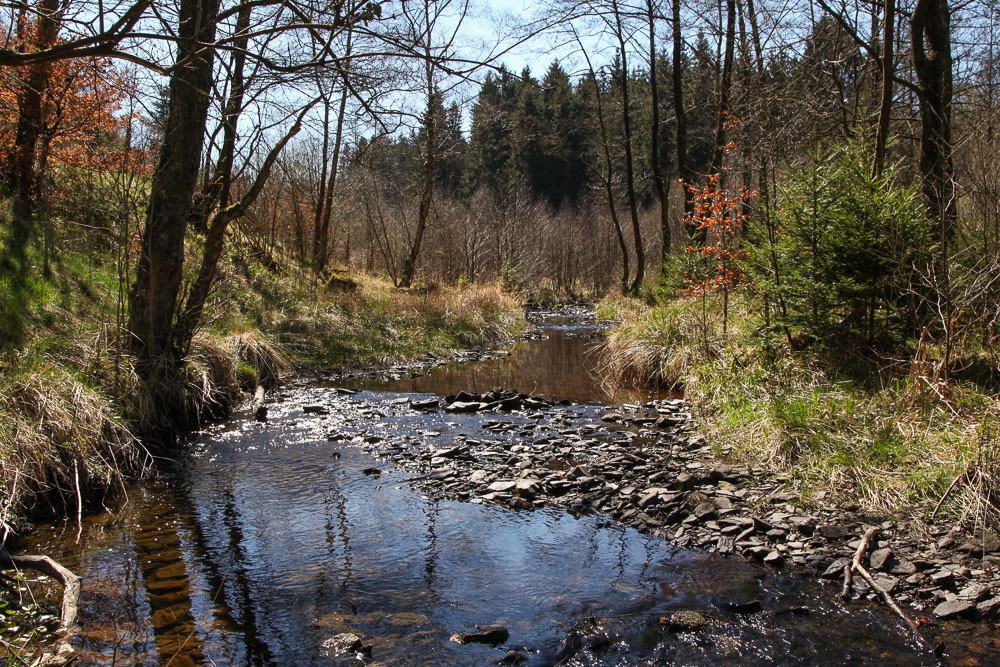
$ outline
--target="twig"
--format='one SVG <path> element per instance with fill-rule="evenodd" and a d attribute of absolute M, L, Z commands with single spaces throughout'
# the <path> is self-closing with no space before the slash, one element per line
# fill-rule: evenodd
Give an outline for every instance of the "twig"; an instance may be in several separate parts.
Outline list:
<path fill-rule="evenodd" d="M 74 458 L 74 473 L 77 501 L 77 516 L 78 530 L 76 540 L 78 544 L 82 531 L 82 496 L 80 487 L 78 467 L 78 459 Z"/>
<path fill-rule="evenodd" d="M 933 522 L 940 508 L 960 481 L 968 476 L 969 472 L 969 467 L 967 466 L 964 471 L 957 476 L 951 483 L 944 494 L 936 505 L 930 517 L 930 521 Z"/>
<path fill-rule="evenodd" d="M 844 567 L 844 577 L 841 597 L 845 600 L 849 598 L 853 580 L 853 569 L 851 563 L 846 563 Z"/>
<path fill-rule="evenodd" d="M 2 524 L 4 532 L 2 538 L 0 538 L 0 549 L 5 544 L 10 532 L 10 528 L 8 520 L 10 510 L 13 505 L 15 498 L 19 474 L 19 469 L 15 468 L 15 472 L 11 490 L 10 496 L 3 508 L 2 513 L 0 513 L 0 524 Z"/>

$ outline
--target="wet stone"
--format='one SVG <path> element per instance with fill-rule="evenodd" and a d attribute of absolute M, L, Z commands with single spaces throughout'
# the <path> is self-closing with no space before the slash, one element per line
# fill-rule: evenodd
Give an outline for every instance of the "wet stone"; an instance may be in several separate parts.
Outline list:
<path fill-rule="evenodd" d="M 733 505 L 731 500 L 724 496 L 716 496 L 711 501 L 715 506 L 718 510 L 724 510 L 733 509 Z"/>
<path fill-rule="evenodd" d="M 695 611 L 689 611 L 676 611 L 664 616 L 660 620 L 660 624 L 671 632 L 695 632 L 703 630 L 707 625 L 707 619 L 702 613 Z"/>
<path fill-rule="evenodd" d="M 413 401 L 410 403 L 410 407 L 419 411 L 434 411 L 438 409 L 439 405 L 438 399 L 434 398 L 419 400 Z"/>
<path fill-rule="evenodd" d="M 762 605 L 760 600 L 750 600 L 752 601 L 740 602 L 725 602 L 721 603 L 722 608 L 734 614 L 751 614 L 760 612 L 762 609 Z"/>
<path fill-rule="evenodd" d="M 696 518 L 703 521 L 716 516 L 716 506 L 709 502 L 702 502 L 694 509 L 693 513 Z"/>
<path fill-rule="evenodd" d="M 682 472 L 675 477 L 673 486 L 682 490 L 690 490 L 696 485 L 696 479 L 690 473 Z"/>
<path fill-rule="evenodd" d="M 529 500 L 535 497 L 541 490 L 542 484 L 540 480 L 531 478 L 518 481 L 515 486 L 518 495 Z"/>
<path fill-rule="evenodd" d="M 827 539 L 840 539 L 848 536 L 850 532 L 847 527 L 841 524 L 830 524 L 826 525 L 821 525 L 816 529 L 819 534 Z"/>
<path fill-rule="evenodd" d="M 909 576 L 915 574 L 917 571 L 916 565 L 912 561 L 901 559 L 891 567 L 890 572 L 895 575 L 904 576 Z"/>
<path fill-rule="evenodd" d="M 986 585 L 975 583 L 973 583 L 966 586 L 960 591 L 958 593 L 958 598 L 968 600 L 979 601 L 985 598 L 989 595 L 989 589 Z"/>
<path fill-rule="evenodd" d="M 993 597 L 977 604 L 977 609 L 979 613 L 985 617 L 995 617 L 1000 611 L 1000 597 Z"/>
<path fill-rule="evenodd" d="M 460 413 L 474 413 L 481 410 L 488 405 L 484 403 L 456 401 L 444 407 L 445 412 L 462 414 Z"/>
<path fill-rule="evenodd" d="M 460 644 L 473 643 L 478 643 L 494 645 L 500 644 L 508 640 L 509 636 L 509 632 L 506 627 L 499 625 L 491 625 L 487 626 L 476 626 L 476 632 L 460 633 L 453 634 L 449 639 Z"/>
<path fill-rule="evenodd" d="M 935 607 L 933 612 L 935 616 L 943 620 L 958 617 L 971 615 L 977 611 L 975 603 L 963 600 L 956 599 L 944 602 Z"/>
<path fill-rule="evenodd" d="M 525 654 L 515 650 L 510 650 L 501 658 L 491 661 L 495 664 L 501 664 L 505 665 L 512 664 L 520 664 L 527 661 L 528 658 Z"/>
<path fill-rule="evenodd" d="M 781 567 L 784 563 L 784 557 L 777 551 L 772 551 L 763 558 L 763 563 L 775 567 Z"/>
<path fill-rule="evenodd" d="M 836 579 L 842 576 L 845 568 L 850 562 L 850 560 L 846 558 L 838 558 L 831 563 L 820 575 L 821 578 L 826 579 Z"/>
<path fill-rule="evenodd" d="M 324 641 L 322 644 L 323 649 L 327 650 L 331 655 L 336 656 L 352 653 L 359 653 L 370 656 L 371 654 L 371 646 L 364 646 L 363 639 L 360 635 L 353 633 L 342 633 Z"/>
<path fill-rule="evenodd" d="M 955 583 L 954 573 L 949 570 L 940 570 L 930 575 L 931 582 L 938 587 L 947 588 L 953 587 Z"/>
<path fill-rule="evenodd" d="M 487 487 L 490 492 L 501 493 L 506 493 L 511 491 L 517 487 L 517 482 L 512 480 L 503 480 L 494 482 Z"/>
<path fill-rule="evenodd" d="M 898 585 L 899 583 L 899 579 L 885 574 L 878 574 L 873 577 L 876 583 L 883 588 L 886 592 L 891 594 Z"/>
<path fill-rule="evenodd" d="M 894 560 L 894 555 L 891 549 L 887 548 L 882 548 L 871 553 L 870 560 L 871 568 L 875 570 L 885 570 L 891 568 Z"/>

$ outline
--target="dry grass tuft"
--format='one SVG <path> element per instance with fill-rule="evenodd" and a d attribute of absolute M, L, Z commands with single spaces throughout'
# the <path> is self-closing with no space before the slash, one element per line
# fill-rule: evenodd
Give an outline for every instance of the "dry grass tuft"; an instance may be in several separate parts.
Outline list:
<path fill-rule="evenodd" d="M 283 374 L 289 370 L 289 364 L 276 341 L 258 330 L 228 335 L 225 340 L 225 346 L 230 355 L 249 367 L 253 372 L 253 377 L 239 378 L 247 390 L 252 389 L 249 384 L 258 384 L 268 388 L 277 384 Z"/>
<path fill-rule="evenodd" d="M 639 301 L 620 298 L 602 303 L 599 313 L 611 319 L 616 319 L 621 324 L 607 335 L 604 352 L 605 376 L 623 386 L 655 386 L 673 390 L 682 390 L 690 370 L 698 364 L 718 356 L 725 346 L 717 332 L 721 330 L 721 315 L 713 310 L 702 313 L 700 301 L 692 298 L 678 301 L 666 307 L 642 308 Z"/>
<path fill-rule="evenodd" d="M 127 427 L 110 399 L 97 389 L 85 385 L 58 366 L 41 359 L 4 380 L 0 388 L 0 485 L 3 539 L 18 516 L 25 516 L 45 508 L 55 514 L 60 507 L 76 507 L 78 494 L 86 498 L 88 490 L 120 487 L 126 478 L 140 474 L 150 466 L 151 458 Z"/>

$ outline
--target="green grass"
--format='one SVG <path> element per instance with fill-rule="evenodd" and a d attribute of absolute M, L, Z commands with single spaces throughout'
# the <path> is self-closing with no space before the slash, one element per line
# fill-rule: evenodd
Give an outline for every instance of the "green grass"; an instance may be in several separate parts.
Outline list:
<path fill-rule="evenodd" d="M 777 472 L 792 473 L 805 498 L 823 490 L 873 511 L 927 515 L 954 477 L 972 464 L 978 471 L 986 471 L 997 457 L 996 433 L 1000 415 L 995 397 L 974 382 L 952 382 L 942 398 L 904 364 L 890 367 L 827 351 L 794 352 L 760 334 L 764 326 L 742 298 L 733 305 L 726 340 L 721 337 L 720 310 L 710 297 L 704 323 L 699 300 L 686 298 L 650 308 L 628 300 L 606 300 L 600 312 L 621 322 L 609 337 L 606 350 L 607 368 L 622 382 L 683 386 L 699 417 L 700 424 L 720 453 Z M 946 509 L 952 516 L 964 514 L 995 522 L 993 506 L 982 502 L 981 490 L 991 487 L 990 476 L 984 472 L 951 498 Z"/>

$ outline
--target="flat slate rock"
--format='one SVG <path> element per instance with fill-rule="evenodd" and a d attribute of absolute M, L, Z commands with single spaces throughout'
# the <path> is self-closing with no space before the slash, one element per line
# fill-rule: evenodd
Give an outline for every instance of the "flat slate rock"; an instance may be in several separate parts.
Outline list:
<path fill-rule="evenodd" d="M 956 600 L 947 601 L 940 604 L 933 610 L 934 615 L 943 620 L 968 615 L 976 611 L 976 605 L 972 602 L 965 600 L 956 599 Z"/>

